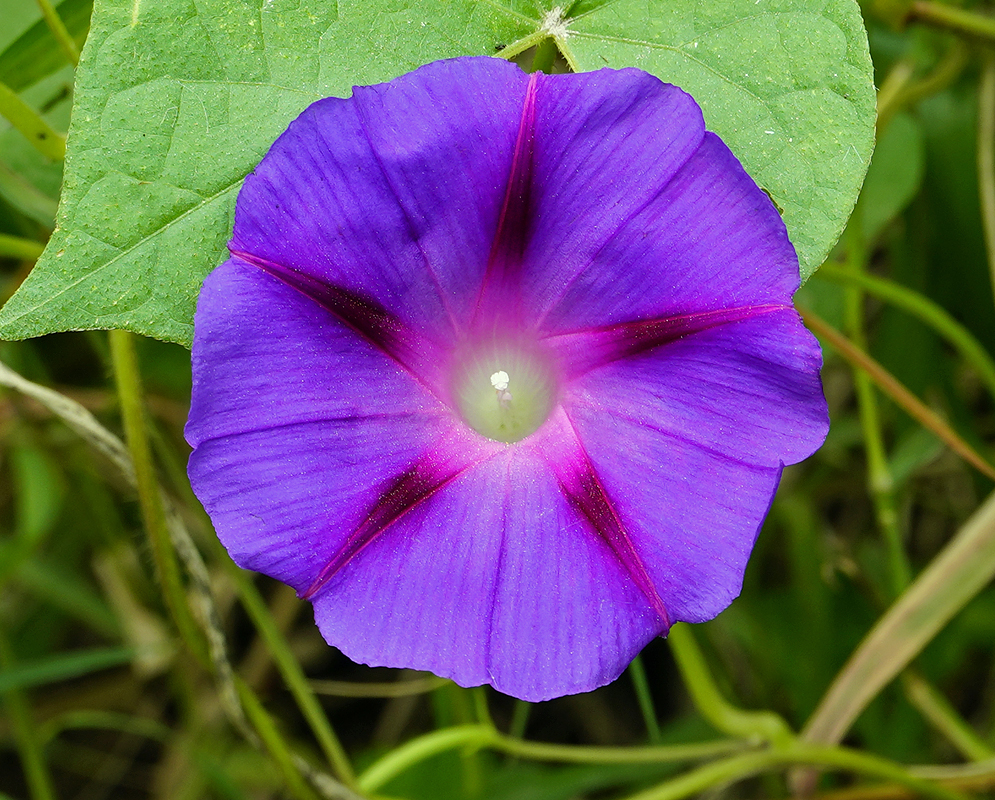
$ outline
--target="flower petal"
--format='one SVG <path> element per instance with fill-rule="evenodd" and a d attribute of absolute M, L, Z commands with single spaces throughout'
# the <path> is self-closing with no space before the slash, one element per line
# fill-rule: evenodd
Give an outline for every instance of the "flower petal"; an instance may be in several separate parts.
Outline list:
<path fill-rule="evenodd" d="M 557 481 L 540 456 L 541 443 L 509 448 L 463 474 L 396 523 L 339 572 L 314 599 L 316 621 L 327 641 L 352 659 L 373 665 L 402 666 L 429 670 L 466 686 L 489 683 L 502 692 L 531 701 L 593 689 L 614 679 L 644 644 L 663 629 L 660 621 L 610 549 L 562 494 Z"/>
<path fill-rule="evenodd" d="M 575 275 L 586 268 L 614 235 L 655 198 L 700 146 L 705 131 L 701 112 L 694 100 L 680 89 L 636 69 L 605 70 L 595 72 L 541 77 L 536 97 L 530 191 L 529 239 L 523 262 L 521 295 L 530 319 L 541 317 L 559 298 Z M 610 266 L 608 281 L 630 264 L 626 262 Z"/>
<path fill-rule="evenodd" d="M 497 226 L 510 168 L 528 78 L 515 65 L 492 58 L 466 58 L 430 64 L 387 84 L 356 88 L 350 99 L 329 98 L 313 104 L 291 124 L 246 182 L 238 198 L 232 252 L 247 254 L 371 297 L 415 329 L 444 338 L 471 313 Z"/>
<path fill-rule="evenodd" d="M 208 276 L 198 304 L 193 360 L 194 392 L 186 436 L 195 449 L 188 464 L 192 485 L 214 522 L 220 538 L 240 565 L 272 575 L 305 592 L 326 561 L 333 557 L 385 486 L 455 425 L 448 410 L 407 371 L 311 299 L 255 267 L 231 259 Z"/>
<path fill-rule="evenodd" d="M 637 356 L 626 358 L 590 372 L 572 384 L 563 403 L 568 411 L 579 405 L 588 406 L 607 419 L 628 418 L 650 429 L 673 434 L 694 445 L 751 465 L 766 466 L 796 463 L 812 454 L 824 441 L 829 422 L 819 375 L 822 356 L 816 339 L 805 329 L 794 309 L 786 309 L 705 330 Z"/>
<path fill-rule="evenodd" d="M 782 466 L 755 466 L 700 447 L 670 433 L 657 431 L 638 421 L 583 406 L 570 413 L 593 465 L 620 520 L 632 540 L 673 622 L 700 622 L 713 618 L 739 594 L 747 561 L 779 481 Z"/>
<path fill-rule="evenodd" d="M 558 267 L 561 280 L 543 293 L 538 313 L 544 313 L 543 329 L 555 333 L 653 318 L 664 318 L 754 305 L 775 304 L 789 305 L 799 282 L 797 259 L 777 210 L 718 137 L 708 132 L 695 152 L 669 182 L 654 187 L 655 197 L 614 231 L 601 249 L 587 256 L 576 268 Z M 583 220 L 601 213 L 594 198 Z"/>
<path fill-rule="evenodd" d="M 749 552 L 775 492 L 783 464 L 806 458 L 822 443 L 829 425 L 818 376 L 820 360 L 817 344 L 791 309 L 716 327 L 587 373 L 569 388 L 563 404 L 616 511 L 673 621 L 703 621 L 716 615 L 738 594 Z"/>

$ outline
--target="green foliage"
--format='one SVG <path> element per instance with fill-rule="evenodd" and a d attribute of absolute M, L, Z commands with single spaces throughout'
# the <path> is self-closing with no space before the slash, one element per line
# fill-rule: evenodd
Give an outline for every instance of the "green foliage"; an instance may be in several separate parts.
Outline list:
<path fill-rule="evenodd" d="M 814 3 L 803 0 L 719 0 L 707 3 L 665 2 L 648 3 L 622 0 L 592 10 L 570 26 L 566 45 L 581 70 L 635 65 L 685 89 L 700 102 L 708 127 L 720 135 L 783 212 L 784 219 L 799 256 L 803 279 L 811 275 L 820 265 L 839 236 L 867 168 L 873 144 L 874 92 L 864 30 L 856 4 L 847 0 Z"/>
<path fill-rule="evenodd" d="M 837 238 L 854 201 L 871 153 L 874 99 L 870 63 L 858 8 L 854 0 L 764 2 L 717 0 L 691 5 L 682 1 L 575 3 L 564 20 L 559 10 L 510 0 L 338 4 L 320 0 L 206 0 L 194 4 L 186 0 L 99 3 L 80 65 L 59 225 L 35 271 L 0 313 L 0 337 L 19 338 L 72 329 L 120 328 L 190 345 L 196 294 L 205 275 L 223 259 L 240 183 L 291 119 L 311 102 L 325 95 L 347 95 L 352 85 L 384 81 L 430 60 L 468 54 L 516 53 L 550 33 L 569 64 L 578 69 L 639 66 L 690 91 L 703 106 L 708 125 L 721 135 L 782 210 L 807 277 L 815 270 Z"/>
<path fill-rule="evenodd" d="M 144 510 L 172 534 L 151 546 L 131 479 L 103 437 L 123 428 L 107 336 L 89 331 L 0 344 L 0 797 L 159 796 L 174 798 L 314 797 L 333 775 L 394 798 L 533 800 L 705 796 L 736 780 L 735 797 L 787 797 L 792 764 L 822 763 L 821 790 L 846 785 L 847 797 L 953 796 L 944 774 L 967 796 L 982 797 L 995 786 L 995 564 L 992 486 L 878 390 L 855 392 L 855 370 L 827 348 L 824 379 L 833 425 L 826 446 L 806 463 L 787 470 L 736 602 L 716 620 L 645 648 L 645 683 L 624 678 L 595 692 L 528 707 L 495 694 L 352 664 L 326 646 L 293 591 L 233 567 L 189 490 L 182 433 L 189 397 L 189 352 L 151 338 L 135 342 L 142 382 L 118 369 L 133 435 L 153 450 L 139 483 L 145 500 L 164 489 L 167 505 Z M 124 326 L 185 343 L 199 280 L 223 256 L 238 184 L 290 118 L 322 93 L 346 95 L 351 84 L 379 81 L 446 54 L 499 52 L 529 64 L 531 47 L 558 68 L 639 65 L 692 90 L 719 131 L 783 210 L 808 272 L 831 246 L 852 202 L 870 147 L 871 83 L 856 4 L 839 0 L 574 0 L 562 16 L 528 0 L 379 0 L 369 3 L 308 0 L 99 0 L 78 80 L 60 226 L 34 276 L 0 316 L 0 334 L 14 337 L 74 327 Z M 976 51 L 957 32 L 935 30 L 936 3 L 875 3 L 867 18 L 882 107 L 879 141 L 850 228 L 796 301 L 841 328 L 926 403 L 985 459 L 995 457 L 995 306 L 978 200 Z M 0 256 L 0 299 L 9 297 L 27 274 L 27 256 L 51 234 L 63 170 L 0 123 L 0 241 L 26 245 Z M 73 74 L 31 0 L 8 0 L 0 36 L 0 78 L 58 131 L 67 129 Z M 57 8 L 77 43 L 85 36 L 88 0 L 64 0 Z M 69 397 L 96 415 L 61 421 Z M 896 569 L 905 565 L 915 581 L 896 601 Z M 12 383 L 4 363 L 42 386 Z M 804 742 L 831 739 L 843 729 L 848 748 Z M 875 472 L 868 467 L 875 440 L 884 451 Z M 916 8 L 927 15 L 894 30 Z M 991 20 L 968 20 L 975 37 Z M 943 550 L 959 534 L 959 553 Z"/>

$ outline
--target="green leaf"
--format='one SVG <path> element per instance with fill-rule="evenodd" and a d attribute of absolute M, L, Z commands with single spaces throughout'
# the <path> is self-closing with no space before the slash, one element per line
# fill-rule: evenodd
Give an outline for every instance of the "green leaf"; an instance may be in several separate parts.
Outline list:
<path fill-rule="evenodd" d="M 619 0 L 599 3 L 583 1 L 576 6 L 595 7 L 569 25 L 564 54 L 581 70 L 635 65 L 687 90 L 703 108 L 707 127 L 720 135 L 781 210 L 799 257 L 803 279 L 807 279 L 820 265 L 839 236 L 853 206 L 871 156 L 876 102 L 866 37 L 857 3 L 850 0 L 711 0 L 707 2 Z"/>
<path fill-rule="evenodd" d="M 97 4 L 80 64 L 58 228 L 33 273 L 0 313 L 0 338 L 21 338 L 70 329 L 121 328 L 189 345 L 196 297 L 205 274 L 225 258 L 235 199 L 242 181 L 290 120 L 311 102 L 325 95 L 348 95 L 351 86 L 387 80 L 430 60 L 468 54 L 517 53 L 551 33 L 570 62 L 581 68 L 640 66 L 688 89 L 703 106 L 709 126 L 721 135 L 783 211 L 807 277 L 830 250 L 851 209 L 871 152 L 874 98 L 866 40 L 855 0 L 707 0 L 691 5 L 682 0 L 580 0 L 561 24 L 548 8 L 519 0 L 381 0 L 362 2 L 311 0 L 105 0 Z"/>

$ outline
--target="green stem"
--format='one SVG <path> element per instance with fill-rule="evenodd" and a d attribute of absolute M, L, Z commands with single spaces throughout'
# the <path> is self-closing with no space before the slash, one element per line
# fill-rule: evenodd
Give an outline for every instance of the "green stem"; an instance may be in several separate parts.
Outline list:
<path fill-rule="evenodd" d="M 995 40 L 995 19 L 969 11 L 929 0 L 914 0 L 911 6 L 909 15 L 910 19 L 929 24 L 946 28 L 958 33 L 988 39 Z"/>
<path fill-rule="evenodd" d="M 547 36 L 540 41 L 536 46 L 533 57 L 531 68 L 531 72 L 540 72 L 551 73 L 558 52 L 555 40 L 551 37 Z"/>
<path fill-rule="evenodd" d="M 500 58 L 507 60 L 513 60 L 531 47 L 535 47 L 539 45 L 546 36 L 545 32 L 538 30 L 508 45 L 500 50 L 496 55 Z"/>
<path fill-rule="evenodd" d="M 1 693 L 14 736 L 32 800 L 54 800 L 55 794 L 40 742 L 36 739 L 37 729 L 30 708 L 23 692 L 15 689 Z M 13 667 L 13 656 L 8 642 L 0 626 L 0 667 L 6 671 Z"/>
<path fill-rule="evenodd" d="M 73 38 L 69 33 L 55 9 L 49 0 L 36 0 L 47 25 L 70 64 L 74 67 L 79 63 L 79 51 Z"/>
<path fill-rule="evenodd" d="M 982 761 L 995 758 L 995 752 L 984 743 L 973 729 L 965 722 L 942 694 L 931 684 L 921 676 L 907 670 L 901 677 L 906 696 L 915 708 L 952 744 L 967 758 L 973 761 Z"/>
<path fill-rule="evenodd" d="M 789 766 L 827 767 L 890 780 L 914 790 L 918 795 L 944 800 L 966 800 L 964 794 L 913 776 L 902 766 L 883 758 L 844 748 L 811 746 L 797 743 L 784 750 L 776 749 L 743 754 L 709 764 L 630 797 L 626 800 L 678 800 L 764 772 Z"/>
<path fill-rule="evenodd" d="M 633 684 L 639 705 L 647 730 L 648 738 L 651 744 L 657 745 L 662 741 L 662 737 L 645 670 L 641 657 L 637 655 L 629 665 L 628 672 Z"/>
<path fill-rule="evenodd" d="M 511 723 L 509 729 L 509 735 L 513 738 L 518 739 L 522 739 L 525 734 L 532 709 L 532 704 L 521 700 L 515 701 Z"/>
<path fill-rule="evenodd" d="M 796 306 L 806 325 L 854 366 L 867 373 L 876 386 L 918 422 L 933 433 L 962 458 L 991 480 L 995 480 L 995 467 L 981 456 L 940 417 L 923 403 L 881 365 L 817 315 L 801 306 Z"/>
<path fill-rule="evenodd" d="M 859 414 L 867 457 L 867 482 L 874 506 L 876 518 L 887 548 L 891 583 L 890 597 L 897 597 L 911 581 L 911 571 L 904 549 L 894 493 L 894 483 L 888 463 L 876 395 L 870 379 L 866 373 L 856 370 L 854 378 Z M 861 223 L 862 209 L 859 203 L 845 231 L 846 243 L 846 269 L 852 275 L 862 275 L 865 271 L 867 256 Z M 864 294 L 858 286 L 852 285 L 845 292 L 845 320 L 849 337 L 857 347 L 867 351 L 864 317 Z"/>
<path fill-rule="evenodd" d="M 565 61 L 570 72 L 578 73 L 583 71 L 573 51 L 570 47 L 566 38 L 562 36 L 553 36 L 558 50 Z"/>
<path fill-rule="evenodd" d="M 473 702 L 475 717 L 479 723 L 494 728 L 494 723 L 490 713 L 486 690 L 485 686 L 481 686 L 470 689 Z"/>
<path fill-rule="evenodd" d="M 977 160 L 981 217 L 993 294 L 995 294 L 995 53 L 986 52 L 983 60 L 979 90 Z"/>
<path fill-rule="evenodd" d="M 141 381 L 133 335 L 125 331 L 113 330 L 109 332 L 110 352 L 114 369 L 126 440 L 133 464 L 142 518 L 150 542 L 153 558 L 163 590 L 166 605 L 183 639 L 202 663 L 207 663 L 204 645 L 190 611 L 177 560 L 170 538 L 158 483 L 155 475 L 146 427 Z"/>
<path fill-rule="evenodd" d="M 236 676 L 236 685 L 243 708 L 263 743 L 277 765 L 291 794 L 300 800 L 318 800 L 317 796 L 306 784 L 299 771 L 294 764 L 293 757 L 276 727 L 272 719 L 259 700 L 245 682 Z"/>
<path fill-rule="evenodd" d="M 868 293 L 901 309 L 922 321 L 948 342 L 974 370 L 985 385 L 991 396 L 995 399 L 995 362 L 978 340 L 960 323 L 938 304 L 921 294 L 889 280 L 862 273 L 856 273 L 825 263 L 814 277 L 842 284 L 858 286 Z"/>
<path fill-rule="evenodd" d="M 244 608 L 265 642 L 282 676 L 309 725 L 333 771 L 339 780 L 351 787 L 355 787 L 355 776 L 350 762 L 299 663 L 290 650 L 288 643 L 276 624 L 262 597 L 244 572 L 228 559 L 224 558 L 228 573 L 234 584 Z"/>
<path fill-rule="evenodd" d="M 374 792 L 404 771 L 425 760 L 446 751 L 462 748 L 488 748 L 530 760 L 582 764 L 634 764 L 688 761 L 728 754 L 747 747 L 743 742 L 728 740 L 672 746 L 638 747 L 592 747 L 549 744 L 527 741 L 504 735 L 487 725 L 461 725 L 440 730 L 418 737 L 393 750 L 371 765 L 358 779 L 360 790 Z"/>
<path fill-rule="evenodd" d="M 62 161 L 65 156 L 65 137 L 56 131 L 33 109 L 21 99 L 19 95 L 0 81 L 0 115 L 7 119 L 14 128 L 21 132 L 34 147 L 47 158 L 54 161 Z"/>
<path fill-rule="evenodd" d="M 769 711 L 744 711 L 728 703 L 719 690 L 715 683 L 689 626 L 679 622 L 671 628 L 668 639 L 682 677 L 698 710 L 717 730 L 751 742 L 767 742 L 779 747 L 785 747 L 794 740 L 794 735 L 787 724 L 779 715 Z"/>
<path fill-rule="evenodd" d="M 20 260 L 33 261 L 39 258 L 44 249 L 44 245 L 31 239 L 0 233 L 0 257 L 12 258 Z"/>

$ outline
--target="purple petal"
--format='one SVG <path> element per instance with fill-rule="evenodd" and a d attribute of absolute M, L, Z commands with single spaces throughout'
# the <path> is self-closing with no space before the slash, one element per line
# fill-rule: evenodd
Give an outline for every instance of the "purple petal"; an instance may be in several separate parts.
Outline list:
<path fill-rule="evenodd" d="M 430 670 L 465 686 L 489 683 L 507 694 L 533 701 L 592 689 L 614 679 L 645 643 L 664 627 L 610 548 L 561 493 L 557 479 L 543 463 L 541 437 L 533 444 L 507 449 L 452 481 L 393 525 L 331 579 L 314 600 L 316 621 L 327 641 L 355 660 L 373 665 L 402 666 Z"/>
<path fill-rule="evenodd" d="M 327 98 L 312 105 L 283 134 L 244 185 L 238 200 L 232 250 L 321 279 L 324 283 L 370 297 L 415 329 L 441 339 L 451 336 L 454 324 L 466 323 L 473 308 L 495 234 L 508 178 L 528 79 L 516 66 L 496 59 L 477 58 L 433 63 L 386 84 L 355 88 L 352 99 Z"/>
<path fill-rule="evenodd" d="M 811 454 L 827 432 L 818 347 L 789 305 L 798 281 L 796 258 L 775 209 L 717 137 L 704 133 L 700 111 L 687 94 L 637 70 L 529 77 L 500 60 L 467 58 L 433 64 L 381 86 L 355 88 L 352 99 L 319 101 L 296 120 L 246 182 L 237 207 L 231 259 L 206 280 L 196 318 L 193 401 L 188 429 L 191 481 L 236 562 L 285 580 L 314 603 L 317 624 L 328 642 L 365 663 L 431 670 L 465 685 L 488 684 L 523 699 L 536 700 L 594 688 L 615 678 L 644 644 L 676 620 L 701 621 L 717 614 L 738 592 L 750 550 L 785 464 Z M 507 443 L 486 439 L 462 421 L 459 402 L 497 403 L 512 380 L 539 380 L 553 414 L 535 433 Z M 508 389 L 501 403 L 532 396 Z"/>
<path fill-rule="evenodd" d="M 195 448 L 188 466 L 193 487 L 216 525 L 219 536 L 239 564 L 279 578 L 305 592 L 385 487 L 454 426 L 450 412 L 417 379 L 322 307 L 258 268 L 231 260 L 208 276 L 198 304 L 193 362 L 195 392 L 185 435 Z"/>
<path fill-rule="evenodd" d="M 829 427 L 817 371 L 821 361 L 817 344 L 790 309 L 712 328 L 639 355 L 593 370 L 571 384 L 563 404 L 615 509 L 673 620 L 702 621 L 716 615 L 738 594 L 747 558 L 775 491 L 783 464 L 806 458 L 821 444 Z"/>
<path fill-rule="evenodd" d="M 662 318 L 765 304 L 789 305 L 799 282 L 797 259 L 782 222 L 772 203 L 747 175 L 730 151 L 714 134 L 708 133 L 680 171 L 668 183 L 656 185 L 654 198 L 617 228 L 601 249 L 577 261 L 577 268 L 558 267 L 559 282 L 544 291 L 537 305 L 545 330 L 561 332 L 655 318 Z M 591 196 L 584 220 L 600 214 L 597 198 Z"/>
<path fill-rule="evenodd" d="M 790 306 L 769 304 L 765 305 L 727 308 L 715 311 L 631 322 L 547 337 L 543 343 L 555 353 L 563 376 L 568 380 L 577 378 L 589 371 L 621 359 L 645 352 L 701 331 L 778 311 L 790 310 Z"/>
<path fill-rule="evenodd" d="M 618 231 L 650 204 L 700 146 L 705 131 L 700 109 L 688 94 L 637 69 L 608 70 L 565 76 L 545 76 L 540 80 L 536 99 L 528 243 L 522 267 L 522 297 L 532 322 L 541 317 L 559 298 L 578 272 L 585 269 Z M 631 266 L 629 261 L 611 265 L 608 281 Z"/>
<path fill-rule="evenodd" d="M 656 589 L 666 605 L 671 621 L 701 622 L 713 618 L 739 594 L 748 558 L 779 481 L 781 466 L 754 466 L 691 444 L 679 436 L 654 430 L 642 420 L 634 420 L 589 406 L 579 406 L 570 414 L 622 525 L 637 548 Z"/>
<path fill-rule="evenodd" d="M 609 420 L 626 417 L 655 430 L 681 437 L 690 443 L 752 465 L 771 466 L 796 463 L 810 455 L 824 440 L 829 423 L 819 375 L 822 356 L 815 338 L 806 330 L 792 308 L 712 328 L 648 352 L 595 369 L 571 384 L 563 404 L 569 411 L 578 405 L 596 409 Z"/>

